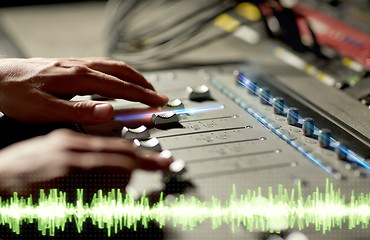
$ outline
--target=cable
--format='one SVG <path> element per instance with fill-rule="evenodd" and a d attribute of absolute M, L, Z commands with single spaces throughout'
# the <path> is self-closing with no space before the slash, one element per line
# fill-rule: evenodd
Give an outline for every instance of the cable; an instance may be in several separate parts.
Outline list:
<path fill-rule="evenodd" d="M 106 11 L 110 18 L 108 19 L 109 27 L 108 33 L 110 37 L 109 46 L 109 56 L 115 59 L 122 60 L 134 65 L 166 59 L 177 55 L 182 52 L 189 50 L 228 35 L 228 33 L 218 30 L 213 27 L 213 20 L 221 14 L 231 10 L 235 7 L 235 3 L 230 1 L 214 0 L 188 0 L 184 1 L 168 0 L 126 0 L 122 1 L 116 0 L 108 0 Z"/>

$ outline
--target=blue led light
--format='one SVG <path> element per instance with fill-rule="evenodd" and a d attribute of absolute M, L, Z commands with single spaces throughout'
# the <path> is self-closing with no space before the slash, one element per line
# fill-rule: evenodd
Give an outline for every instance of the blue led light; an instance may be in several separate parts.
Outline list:
<path fill-rule="evenodd" d="M 320 167 L 333 176 L 334 176 L 333 172 L 329 169 L 321 164 L 318 160 L 311 156 L 305 151 L 300 147 L 298 146 L 284 134 L 277 130 L 271 123 L 267 121 L 256 112 L 251 109 L 248 104 L 244 102 L 235 96 L 233 96 L 234 102 L 242 108 L 249 113 L 260 122 L 267 127 L 284 140 Z M 253 93 L 267 102 L 273 107 L 275 107 L 269 99 L 272 99 L 264 90 L 260 88 L 247 78 L 239 73 L 237 77 L 238 84 L 246 88 L 250 91 L 253 91 Z M 354 153 L 345 148 L 337 143 L 339 142 L 334 139 L 330 137 L 329 142 L 337 144 L 338 148 L 346 154 L 348 158 L 352 160 L 365 168 L 370 169 L 370 166 Z M 219 83 L 212 79 L 210 79 L 211 83 L 218 88 L 221 92 L 226 93 L 226 88 Z M 297 119 L 297 122 L 302 121 L 304 119 L 297 114 L 293 112 L 293 116 Z M 317 127 L 313 127 L 314 131 L 319 132 L 319 130 Z M 284 105 L 284 109 L 289 109 Z M 227 91 L 229 95 L 231 91 Z M 263 96 L 267 96 L 266 98 Z"/>
<path fill-rule="evenodd" d="M 132 115 L 119 115 L 114 117 L 114 120 L 120 121 L 137 120 L 149 118 L 155 113 L 161 115 L 161 114 L 165 114 L 171 112 L 173 112 L 179 115 L 186 114 L 193 114 L 195 113 L 208 111 L 221 109 L 225 107 L 222 105 L 212 105 L 210 106 L 206 106 L 198 107 L 183 109 L 178 109 L 170 111 L 163 111 L 151 113 L 138 114 Z"/>

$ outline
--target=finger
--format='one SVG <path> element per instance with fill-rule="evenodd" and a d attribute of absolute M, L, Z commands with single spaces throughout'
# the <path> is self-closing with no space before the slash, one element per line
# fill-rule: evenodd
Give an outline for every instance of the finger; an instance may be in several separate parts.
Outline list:
<path fill-rule="evenodd" d="M 93 152 L 83 152 L 85 153 L 74 152 L 69 155 L 68 164 L 71 167 L 87 170 L 99 168 L 103 168 L 122 169 L 122 171 L 132 171 L 139 168 L 146 170 L 152 171 L 159 170 L 167 170 L 169 166 L 172 161 L 167 158 L 161 157 L 160 154 L 156 153 L 133 157 L 117 153 Z"/>
<path fill-rule="evenodd" d="M 151 83 L 150 83 L 144 78 L 142 74 L 135 69 L 125 63 L 121 61 L 114 61 L 110 59 L 104 58 L 83 58 L 84 64 L 89 67 L 93 69 L 116 77 L 123 80 L 149 89 L 154 90 L 154 88 Z"/>
<path fill-rule="evenodd" d="M 89 153 L 98 154 L 102 153 L 114 156 L 116 154 L 130 158 L 127 165 L 132 166 L 130 162 L 133 159 L 135 163 L 133 167 L 128 167 L 127 169 L 141 168 L 147 170 L 157 170 L 159 169 L 166 170 L 173 161 L 172 153 L 167 150 L 160 153 L 149 151 L 143 151 L 135 147 L 132 142 L 112 137 L 98 137 L 86 135 L 64 130 L 54 131 L 53 134 L 57 139 L 57 140 L 65 143 L 64 147 L 68 152 Z M 97 167 L 111 167 L 111 165 L 107 165 L 107 166 L 96 164 L 93 160 L 88 167 L 96 166 Z"/>
<path fill-rule="evenodd" d="M 93 101 L 71 101 L 54 98 L 50 97 L 47 101 L 51 103 L 45 103 L 45 110 L 44 110 L 47 114 L 40 120 L 44 122 L 49 122 L 47 121 L 55 122 L 59 121 L 64 122 L 70 122 L 82 124 L 94 124 L 106 122 L 112 119 L 114 112 L 112 105 L 105 103 Z M 53 109 L 48 108 L 50 105 L 54 106 Z"/>
<path fill-rule="evenodd" d="M 74 151 L 85 152 L 95 152 L 104 153 L 121 154 L 136 160 L 136 167 L 147 170 L 167 169 L 173 160 L 172 155 L 169 151 L 164 151 L 160 153 L 155 152 L 151 151 L 142 151 L 133 146 L 132 142 L 130 141 L 123 140 L 119 138 L 103 137 L 92 137 L 87 135 L 75 134 L 74 139 L 68 142 L 73 142 L 73 145 L 69 148 Z"/>
<path fill-rule="evenodd" d="M 56 80 L 46 86 L 43 86 L 43 89 L 57 95 L 78 94 L 99 94 L 106 97 L 115 98 L 120 98 L 132 101 L 137 101 L 152 106 L 161 106 L 167 103 L 168 99 L 169 98 L 148 88 L 144 88 L 138 85 L 128 82 L 123 81 L 117 77 L 94 70 L 90 69 L 85 66 L 75 66 L 64 70 L 64 74 L 55 77 Z"/>

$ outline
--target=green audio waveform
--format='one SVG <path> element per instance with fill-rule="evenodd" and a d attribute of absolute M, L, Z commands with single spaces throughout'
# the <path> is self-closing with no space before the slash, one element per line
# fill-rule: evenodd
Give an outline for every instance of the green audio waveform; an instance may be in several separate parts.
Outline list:
<path fill-rule="evenodd" d="M 231 224 L 232 230 L 237 226 L 242 226 L 251 231 L 257 229 L 265 231 L 278 232 L 281 227 L 302 229 L 314 225 L 317 231 L 327 232 L 336 227 L 342 228 L 345 223 L 349 229 L 357 227 L 367 228 L 370 220 L 370 194 L 361 193 L 356 199 L 353 192 L 347 204 L 344 197 L 339 190 L 335 190 L 332 183 L 327 180 L 325 192 L 320 192 L 319 188 L 305 199 L 302 196 L 300 183 L 297 189 L 288 190 L 279 185 L 277 190 L 277 194 L 273 194 L 272 187 L 268 188 L 268 197 L 264 198 L 261 193 L 261 187 L 256 191 L 249 190 L 244 194 L 238 196 L 234 186 L 230 199 L 223 203 L 214 197 L 209 201 L 201 201 L 194 197 L 187 197 L 181 195 L 173 201 L 164 200 L 162 194 L 159 201 L 150 207 L 149 200 L 144 193 L 140 200 L 135 200 L 132 195 L 123 194 L 118 190 L 111 190 L 106 196 L 100 190 L 94 196 L 90 204 L 83 203 L 83 190 L 77 190 L 77 200 L 75 204 L 66 202 L 66 193 L 53 189 L 48 196 L 41 189 L 38 204 L 33 203 L 32 196 L 27 198 L 19 198 L 15 192 L 13 197 L 5 201 L 0 200 L 0 225 L 7 225 L 14 232 L 19 234 L 21 225 L 37 221 L 39 231 L 44 235 L 54 236 L 56 230 L 59 229 L 63 231 L 67 222 L 75 221 L 78 232 L 83 231 L 82 227 L 84 222 L 89 219 L 100 228 L 106 228 L 109 237 L 114 230 L 115 234 L 124 227 L 136 230 L 137 225 L 142 224 L 145 228 L 150 221 L 154 220 L 162 227 L 172 221 L 173 226 L 181 225 L 183 230 L 190 230 L 207 219 L 211 220 L 213 228 L 217 228 L 222 224 Z"/>

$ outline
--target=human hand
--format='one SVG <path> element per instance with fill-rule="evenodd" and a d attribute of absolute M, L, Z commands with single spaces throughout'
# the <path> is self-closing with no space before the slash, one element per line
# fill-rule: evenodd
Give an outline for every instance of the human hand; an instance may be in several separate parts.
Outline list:
<path fill-rule="evenodd" d="M 38 137 L 32 139 L 17 143 L 0 151 L 0 196 L 10 196 L 15 192 L 23 196 L 30 194 L 37 196 L 40 189 L 46 189 L 57 188 L 60 190 L 64 190 L 68 189 L 73 191 L 77 188 L 90 189 L 90 192 L 100 189 L 107 190 L 114 188 L 119 188 L 124 189 L 128 182 L 130 175 L 133 170 L 138 168 L 146 170 L 167 170 L 173 159 L 171 155 L 166 152 L 159 153 L 148 151 L 140 151 L 134 148 L 132 142 L 123 140 L 118 138 L 96 137 L 81 134 L 67 130 L 57 130 L 47 135 Z"/>
<path fill-rule="evenodd" d="M 151 106 L 162 106 L 169 100 L 166 96 L 156 93 L 152 85 L 138 72 L 124 63 L 103 58 L 57 59 L 35 58 L 29 59 L 0 59 L 0 111 L 12 118 L 26 122 L 71 122 L 85 124 L 101 123 L 110 120 L 113 115 L 113 108 L 110 104 L 94 101 L 69 101 L 74 95 L 97 94 L 111 98 L 121 98 L 133 101 L 138 101 Z"/>

